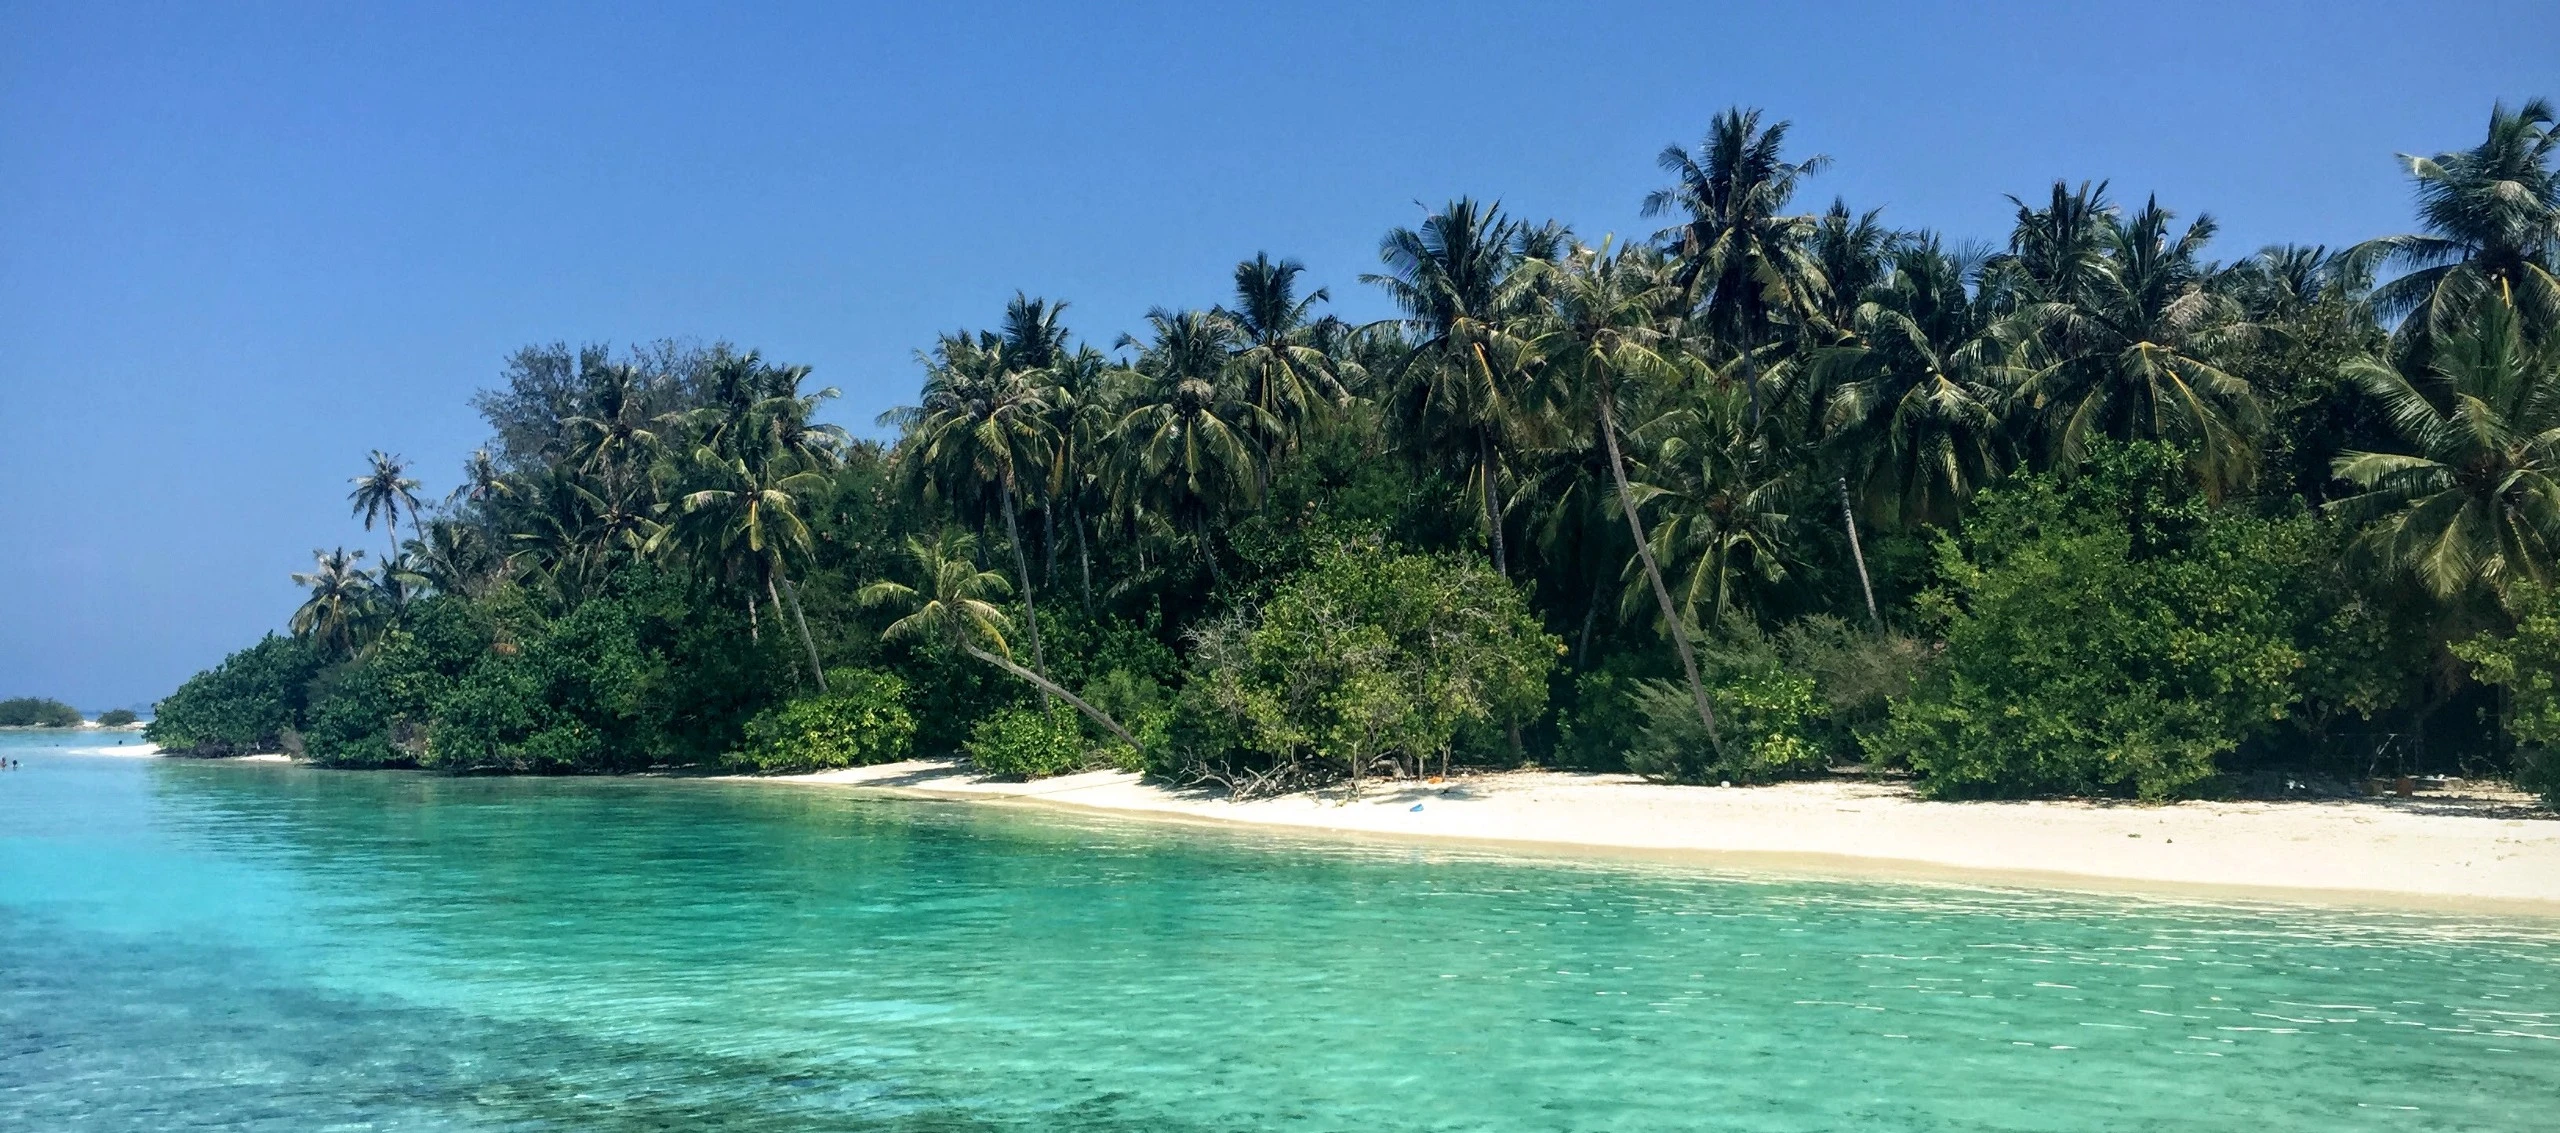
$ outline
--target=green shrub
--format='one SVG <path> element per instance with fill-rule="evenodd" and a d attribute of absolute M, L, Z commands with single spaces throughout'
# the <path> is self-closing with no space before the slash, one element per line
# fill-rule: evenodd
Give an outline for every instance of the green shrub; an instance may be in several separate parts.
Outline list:
<path fill-rule="evenodd" d="M 798 773 L 892 762 L 907 758 L 918 724 L 904 703 L 908 688 L 901 677 L 873 670 L 843 669 L 828 672 L 828 695 L 797 699 L 758 714 L 745 728 L 745 744 L 727 760 L 733 768 L 761 773 Z"/>
<path fill-rule="evenodd" d="M 2455 655 L 2473 665 L 2476 679 L 2506 690 L 2506 732 L 2517 743 L 2512 772 L 2518 786 L 2539 794 L 2547 804 L 2560 808 L 2560 589 L 2520 581 L 2510 587 L 2505 601 L 2515 619 L 2515 629 L 2509 634 L 2484 633 L 2451 647 Z"/>
<path fill-rule="evenodd" d="M 66 703 L 48 698 L 32 697 L 19 697 L 0 701 L 0 726 L 61 728 L 78 726 L 85 720 L 80 712 Z"/>
<path fill-rule="evenodd" d="M 1892 711 L 1870 750 L 1881 759 L 1907 759 L 1929 793 L 1944 797 L 2087 795 L 2174 796 L 2217 773 L 2217 758 L 2281 720 L 2300 695 L 2301 639 L 2310 632 L 2322 535 L 2307 517 L 2273 520 L 2214 509 L 2194 490 L 2182 456 L 2164 445 L 2101 446 L 2080 476 L 2021 476 L 1980 494 L 1962 535 L 1939 540 L 1938 583 L 1920 602 L 1944 633 L 1944 657 Z"/>
<path fill-rule="evenodd" d="M 118 708 L 107 710 L 99 715 L 97 722 L 103 727 L 125 727 L 136 723 L 139 718 L 132 710 Z"/>
<path fill-rule="evenodd" d="M 1562 643 L 1543 631 L 1518 589 L 1476 558 L 1398 554 L 1372 545 L 1339 548 L 1323 555 L 1314 567 L 1288 577 L 1259 611 L 1222 618 L 1194 632 L 1193 668 L 1172 726 L 1172 751 L 1151 771 L 1184 779 L 1216 779 L 1260 789 L 1283 789 L 1337 775 L 1359 776 L 1382 764 L 1417 771 L 1434 758 L 1445 761 L 1462 734 L 1534 720 L 1546 707 L 1548 677 Z"/>
<path fill-rule="evenodd" d="M 1814 679 L 1787 671 L 1765 650 L 1746 664 L 1723 663 L 1712 667 L 1719 677 L 1709 688 L 1723 750 L 1721 759 L 1701 720 L 1686 681 L 1638 680 L 1631 683 L 1628 700 L 1638 726 L 1625 758 L 1628 770 L 1659 781 L 1687 783 L 1723 782 L 1760 783 L 1820 772 L 1828 765 L 1827 756 L 1808 731 L 1822 713 Z"/>
<path fill-rule="evenodd" d="M 1126 668 L 1112 668 L 1077 690 L 1081 697 L 1127 729 L 1148 751 L 1165 748 L 1174 714 L 1175 698 L 1163 683 L 1146 673 Z M 1145 771 L 1142 754 L 1077 715 L 1077 719 L 1113 767 L 1129 771 Z"/>
<path fill-rule="evenodd" d="M 1081 729 L 1064 708 L 1048 714 L 1030 708 L 1008 707 L 978 721 L 963 748 L 980 773 L 997 778 L 1032 779 L 1078 771 L 1085 767 L 1089 754 Z"/>
<path fill-rule="evenodd" d="M 285 735 L 303 726 L 309 683 L 321 668 L 322 659 L 301 640 L 270 634 L 255 645 L 230 655 L 215 667 L 193 676 L 157 706 L 145 736 L 164 749 L 176 754 L 215 756 L 279 750 Z"/>

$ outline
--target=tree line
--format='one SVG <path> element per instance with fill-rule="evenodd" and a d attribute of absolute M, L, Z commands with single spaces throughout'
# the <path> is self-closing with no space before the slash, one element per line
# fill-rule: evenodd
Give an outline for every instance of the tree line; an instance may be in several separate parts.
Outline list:
<path fill-rule="evenodd" d="M 289 631 L 234 655 L 159 705 L 156 737 L 202 753 L 286 746 L 318 762 L 478 771 L 589 771 L 711 765 L 783 770 L 963 751 L 992 773 L 1038 775 L 1107 763 L 1253 793 L 1465 764 L 1625 768 L 1668 780 L 1754 782 L 1854 765 L 1909 771 L 1933 793 L 2175 795 L 2419 771 L 2488 772 L 2559 790 L 2555 541 L 2560 539 L 2560 189 L 2552 108 L 2497 106 L 2477 145 L 2403 162 L 2417 200 L 2416 231 L 2338 248 L 2286 245 L 2214 260 L 2215 221 L 2082 181 L 2012 198 L 2014 225 L 1994 244 L 1891 226 L 1878 210 L 1798 204 L 1828 159 L 1791 153 L 1788 124 L 1737 108 L 1659 158 L 1666 184 L 1642 202 L 1663 228 L 1623 244 L 1463 196 L 1384 236 L 1373 273 L 1398 318 L 1345 322 L 1297 261 L 1256 254 L 1214 305 L 1157 309 L 1107 350 L 1070 332 L 1065 303 L 1016 294 L 995 326 L 950 332 L 919 354 L 924 384 L 876 444 L 824 423 L 809 371 L 726 346 L 527 347 L 476 404 L 494 431 L 447 496 L 428 498 L 407 461 L 376 451 L 349 499 L 382 548 L 317 551 Z"/>

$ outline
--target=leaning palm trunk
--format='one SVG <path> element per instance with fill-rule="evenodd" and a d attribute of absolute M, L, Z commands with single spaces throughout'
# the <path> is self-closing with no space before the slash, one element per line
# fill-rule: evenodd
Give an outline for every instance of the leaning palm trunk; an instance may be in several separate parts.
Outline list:
<path fill-rule="evenodd" d="M 798 598 L 796 588 L 786 576 L 780 579 L 781 592 L 788 597 L 790 610 L 806 649 L 818 693 L 823 696 L 829 692 L 819 654 L 806 621 L 802 605 Z M 772 592 L 775 579 L 768 577 L 768 591 Z"/>
<path fill-rule="evenodd" d="M 1619 501 L 1649 583 L 1674 642 L 1699 715 L 1720 760 L 1724 755 L 1718 727 L 1683 621 L 1676 610 L 1632 500 L 1615 431 L 1613 395 L 1604 380 L 1599 391 L 1600 424 Z"/>
<path fill-rule="evenodd" d="M 1498 492 L 1496 459 L 1490 429 L 1479 429 L 1480 466 L 1482 479 L 1482 495 L 1490 542 L 1491 560 L 1498 574 L 1508 578 L 1506 548 Z"/>
<path fill-rule="evenodd" d="M 1044 677 L 1038 682 L 1043 688 L 1043 710 L 1049 709 L 1049 685 L 1045 678 L 1045 669 L 1032 586 L 1020 536 L 1011 481 L 1009 477 L 1001 482 L 1002 503 L 1025 608 L 1025 628 L 1033 659 L 1033 668 Z"/>
<path fill-rule="evenodd" d="M 1034 685 L 1041 690 L 1045 699 L 1052 695 L 1064 700 L 1135 750 L 1144 750 L 1137 740 L 1114 720 L 1090 704 L 1039 674 L 1024 668 L 1010 659 L 969 644 L 963 644 L 962 648 L 971 656 L 995 666 Z"/>

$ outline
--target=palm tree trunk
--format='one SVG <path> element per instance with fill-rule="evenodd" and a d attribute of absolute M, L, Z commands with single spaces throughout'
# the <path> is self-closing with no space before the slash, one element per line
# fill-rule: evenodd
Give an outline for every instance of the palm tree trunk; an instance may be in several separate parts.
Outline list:
<path fill-rule="evenodd" d="M 1590 644 L 1601 602 L 1605 593 L 1606 575 L 1595 569 L 1591 596 L 1586 611 L 1586 616 L 1582 625 L 1575 653 L 1577 668 L 1586 671 L 1590 669 Z"/>
<path fill-rule="evenodd" d="M 1703 685 L 1683 619 L 1678 615 L 1646 537 L 1629 490 L 1620 449 L 1615 435 L 1613 394 L 1605 380 L 1599 390 L 1600 425 L 1618 498 L 1650 585 L 1681 661 L 1699 715 L 1720 760 L 1724 755 L 1711 701 Z"/>
<path fill-rule="evenodd" d="M 968 654 L 1033 684 L 1043 692 L 1044 701 L 1052 695 L 1064 700 L 1135 750 L 1143 751 L 1142 745 L 1113 719 L 1080 698 L 1042 676 L 1024 668 L 1009 659 L 964 642 L 962 647 Z"/>
<path fill-rule="evenodd" d="M 1874 625 L 1881 630 L 1881 620 L 1855 523 L 1849 490 L 1844 476 L 1837 480 L 1844 523 L 1867 607 Z"/>
<path fill-rule="evenodd" d="M 1090 554 L 1080 505 L 1071 514 L 1077 538 L 1079 564 L 1081 572 L 1081 599 L 1086 613 L 1090 614 L 1092 606 L 1092 590 Z"/>
<path fill-rule="evenodd" d="M 1032 651 L 1035 670 L 1042 675 L 1043 711 L 1049 710 L 1050 704 L 1032 585 L 1020 537 L 1013 493 L 1010 480 L 1001 481 L 1002 503 L 1025 608 L 1027 638 Z"/>
<path fill-rule="evenodd" d="M 796 623 L 807 653 L 818 693 L 823 696 L 829 692 L 819 655 L 805 618 L 805 613 L 797 595 L 796 588 L 787 577 L 780 577 L 781 592 L 788 596 L 790 611 Z M 769 593 L 773 587 L 774 578 L 768 578 Z"/>
<path fill-rule="evenodd" d="M 753 601 L 752 590 L 748 590 L 746 607 L 750 617 L 750 623 L 751 643 L 760 642 L 760 630 L 758 620 L 758 604 Z"/>
<path fill-rule="evenodd" d="M 1057 566 L 1056 543 L 1054 536 L 1055 507 L 1044 504 L 1041 529 L 1043 538 L 1044 570 L 1043 582 L 1054 586 Z"/>
<path fill-rule="evenodd" d="M 1490 428 L 1478 429 L 1483 502 L 1488 526 L 1492 564 L 1496 567 L 1497 573 L 1507 578 L 1507 560 L 1497 481 L 1497 469 Z"/>

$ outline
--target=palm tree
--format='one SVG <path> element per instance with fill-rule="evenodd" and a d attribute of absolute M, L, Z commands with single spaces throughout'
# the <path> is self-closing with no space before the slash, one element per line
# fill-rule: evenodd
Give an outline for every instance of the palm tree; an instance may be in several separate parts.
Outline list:
<path fill-rule="evenodd" d="M 375 610 L 378 592 L 371 574 L 360 567 L 365 551 L 340 548 L 330 551 L 314 550 L 315 566 L 310 573 L 294 573 L 291 580 L 311 591 L 288 623 L 293 634 L 310 641 L 332 657 L 352 656 Z"/>
<path fill-rule="evenodd" d="M 1682 663 L 1699 717 L 1721 756 L 1721 742 L 1711 701 L 1703 684 L 1683 618 L 1676 611 L 1631 491 L 1621 448 L 1616 401 L 1624 383 L 1666 383 L 1677 378 L 1676 366 L 1660 350 L 1665 338 L 1652 318 L 1661 301 L 1658 287 L 1640 271 L 1625 270 L 1604 244 L 1600 250 L 1575 247 L 1557 281 L 1553 324 L 1535 340 L 1531 353 L 1542 361 L 1541 370 L 1563 401 L 1578 406 L 1603 443 L 1616 497 L 1661 616 Z"/>
<path fill-rule="evenodd" d="M 1002 573 L 978 569 L 975 539 L 965 533 L 946 529 L 935 542 L 912 536 L 905 543 L 918 585 L 889 580 L 874 581 L 857 594 L 863 606 L 905 611 L 883 634 L 883 641 L 916 640 L 955 649 L 1034 685 L 1045 695 L 1062 699 L 1135 750 L 1144 750 L 1137 740 L 1112 718 L 1049 679 L 1012 661 L 1006 638 L 1011 623 L 998 603 L 1009 589 Z"/>
<path fill-rule="evenodd" d="M 1889 276 L 1853 308 L 1846 322 L 1850 339 L 1812 355 L 1814 369 L 1826 371 L 1828 432 L 1871 519 L 1893 528 L 1951 524 L 1975 490 L 2002 472 L 1997 412 L 2002 350 L 1987 302 L 1966 289 L 1980 258 L 1948 254 L 1932 234 L 1904 241 L 1891 252 Z"/>
<path fill-rule="evenodd" d="M 2449 598 L 2477 584 L 2502 593 L 2514 579 L 2548 583 L 2560 541 L 2560 346 L 2528 341 L 2515 306 L 2494 297 L 2479 303 L 2474 321 L 2431 351 L 2425 373 L 2414 380 L 2382 359 L 2369 357 L 2350 363 L 2346 373 L 2385 405 L 2404 452 L 2345 452 L 2335 463 L 2335 473 L 2363 491 L 2331 506 L 2365 527 L 2357 548 L 2389 569 L 2411 573 L 2438 598 Z"/>
<path fill-rule="evenodd" d="M 2494 107 L 2485 140 L 2473 149 L 2427 157 L 2400 155 L 2416 185 L 2424 233 L 2384 237 L 2358 246 L 2353 253 L 2362 265 L 2407 267 L 2407 272 L 2376 290 L 2375 304 L 2386 319 L 2421 314 L 2414 326 L 2431 330 L 2440 318 L 2457 318 L 2470 310 L 2476 297 L 2489 291 L 2503 294 L 2519 309 L 2525 334 L 2538 338 L 2560 327 L 2560 181 L 2551 161 L 2560 144 L 2553 106 L 2536 98 L 2511 113 L 2502 102 Z"/>
<path fill-rule="evenodd" d="M 475 450 L 465 463 L 462 481 L 448 498 L 448 506 L 466 503 L 485 504 L 512 496 L 515 490 L 503 475 L 486 447 Z"/>
<path fill-rule="evenodd" d="M 1235 361 L 1248 383 L 1244 398 L 1286 426 L 1301 425 L 1327 405 L 1340 405 L 1350 396 L 1337 374 L 1333 360 L 1311 340 L 1318 321 L 1310 317 L 1313 307 L 1329 299 L 1327 290 L 1320 287 L 1300 298 L 1295 291 L 1295 279 L 1306 269 L 1297 259 L 1271 260 L 1267 253 L 1258 253 L 1253 259 L 1240 262 L 1234 272 L 1236 306 L 1214 311 L 1233 326 L 1239 338 Z"/>
<path fill-rule="evenodd" d="M 1124 491 L 1135 506 L 1149 505 L 1193 536 L 1196 551 L 1215 579 L 1220 571 L 1211 541 L 1212 519 L 1231 500 L 1251 507 L 1260 498 L 1262 458 L 1254 439 L 1276 433 L 1277 417 L 1248 399 L 1228 371 L 1229 353 L 1235 342 L 1235 325 L 1208 312 L 1157 309 L 1147 315 L 1155 334 L 1134 368 L 1145 379 L 1131 406 L 1113 430 L 1110 440 L 1129 453 Z"/>
<path fill-rule="evenodd" d="M 2046 426 L 2057 461 L 2076 462 L 2093 436 L 2169 441 L 2183 445 L 2208 489 L 2216 492 L 2245 482 L 2253 470 L 2258 403 L 2249 384 L 2210 359 L 2245 341 L 2254 330 L 2233 300 L 2214 285 L 2214 268 L 2201 257 L 2217 226 L 2203 215 L 2179 234 L 2170 233 L 2171 214 L 2154 200 L 2126 220 L 2101 212 L 2095 216 L 2105 255 L 2092 266 L 2077 257 L 2057 261 L 2053 275 L 2031 279 L 2016 319 L 2040 363 L 2027 371 L 2015 389 L 2016 403 Z M 2045 228 L 2024 226 L 2012 245 L 2045 256 Z"/>
<path fill-rule="evenodd" d="M 1018 499 L 1023 483 L 1036 483 L 1057 440 L 1051 413 L 1062 392 L 1046 380 L 1046 371 L 1017 365 L 1002 339 L 988 333 L 973 337 L 965 333 L 946 336 L 926 362 L 929 371 L 920 405 L 883 416 L 908 430 L 900 452 L 913 471 L 934 482 L 955 502 L 983 499 L 990 488 L 998 498 L 1026 611 L 1026 637 L 1033 650 L 1033 669 L 1045 674 L 1028 563 L 1020 533 Z"/>
<path fill-rule="evenodd" d="M 1634 491 L 1639 505 L 1654 505 L 1661 516 L 1650 530 L 1652 552 L 1672 577 L 1671 594 L 1681 616 L 1698 625 L 1714 625 L 1740 606 L 1744 586 L 1777 582 L 1788 575 L 1783 552 L 1790 523 L 1791 471 L 1764 433 L 1749 425 L 1747 404 L 1736 404 L 1729 385 L 1698 390 L 1685 402 L 1635 431 L 1660 437 Z"/>
<path fill-rule="evenodd" d="M 1819 155 L 1791 163 L 1781 157 L 1790 123 L 1761 126 L 1761 110 L 1736 107 L 1718 114 L 1694 154 L 1675 144 L 1662 150 L 1657 162 L 1677 182 L 1644 198 L 1644 215 L 1681 217 L 1680 222 L 1657 233 L 1655 239 L 1682 259 L 1677 278 L 1710 338 L 1741 357 L 1755 423 L 1761 412 L 1757 351 L 1773 342 L 1782 323 L 1815 321 L 1827 283 L 1809 245 L 1817 224 L 1813 217 L 1784 214 L 1800 181 L 1827 166 L 1830 159 Z"/>
<path fill-rule="evenodd" d="M 653 455 L 660 441 L 650 411 L 650 378 L 635 365 L 615 363 L 590 372 L 583 400 L 585 412 L 561 421 L 568 459 L 584 471 L 619 480 Z"/>
<path fill-rule="evenodd" d="M 1481 498 L 1492 561 L 1499 573 L 1508 573 L 1499 478 L 1506 432 L 1522 417 L 1530 317 L 1536 313 L 1538 281 L 1550 264 L 1527 254 L 1540 232 L 1502 215 L 1498 201 L 1490 207 L 1462 197 L 1427 217 L 1419 230 L 1396 228 L 1381 243 L 1381 258 L 1389 272 L 1361 277 L 1384 288 L 1405 313 L 1404 324 L 1414 341 L 1390 375 L 1391 416 L 1420 456 L 1437 455 L 1465 465 Z"/>
<path fill-rule="evenodd" d="M 415 493 L 420 486 L 419 481 L 406 477 L 406 466 L 400 457 L 375 450 L 370 453 L 371 470 L 353 479 L 354 489 L 350 492 L 353 514 L 361 515 L 366 529 L 370 530 L 377 516 L 385 520 L 392 556 L 397 557 L 399 547 L 398 524 L 400 514 L 405 510 L 414 517 L 419 503 Z"/>
<path fill-rule="evenodd" d="M 499 573 L 504 561 L 491 546 L 486 531 L 478 525 L 451 518 L 441 518 L 424 524 L 421 535 L 406 542 L 407 558 L 412 561 L 426 585 L 438 593 L 479 598 Z"/>
<path fill-rule="evenodd" d="M 763 590 L 778 620 L 783 615 L 783 593 L 792 593 L 791 610 L 807 653 L 817 691 L 823 694 L 828 690 L 820 657 L 788 578 L 788 556 L 809 554 L 813 541 L 800 512 L 804 501 L 826 489 L 827 477 L 813 470 L 795 470 L 784 462 L 720 456 L 706 445 L 696 449 L 691 479 L 697 486 L 677 498 L 677 520 L 649 536 L 643 546 L 650 551 L 680 548 L 698 559 L 724 564 L 729 574 Z M 753 634 L 754 597 L 750 589 L 748 604 Z"/>

